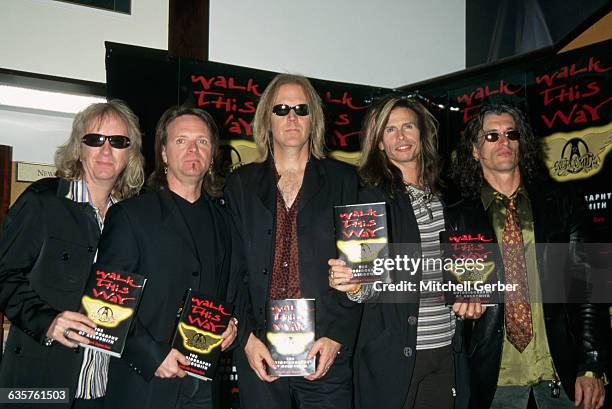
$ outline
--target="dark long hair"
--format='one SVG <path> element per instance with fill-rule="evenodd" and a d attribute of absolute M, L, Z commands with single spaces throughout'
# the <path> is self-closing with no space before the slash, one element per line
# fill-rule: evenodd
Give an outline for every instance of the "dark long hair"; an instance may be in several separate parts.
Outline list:
<path fill-rule="evenodd" d="M 524 115 L 518 108 L 501 104 L 483 106 L 478 113 L 467 124 L 456 150 L 456 155 L 451 171 L 451 177 L 458 186 L 463 197 L 472 198 L 480 196 L 484 178 L 481 164 L 473 157 L 473 149 L 480 146 L 484 120 L 487 115 L 500 115 L 506 113 L 512 116 L 515 124 L 515 128 L 520 132 L 518 161 L 522 184 L 528 186 L 546 179 L 546 170 L 543 159 L 543 153 L 540 145 L 537 141 Z"/>
<path fill-rule="evenodd" d="M 384 131 L 392 111 L 396 108 L 408 108 L 416 114 L 417 124 L 420 134 L 421 151 L 418 158 L 419 174 L 419 182 L 422 186 L 427 187 L 434 193 L 440 193 L 440 161 L 438 153 L 437 119 L 418 101 L 394 94 L 386 96 L 372 105 L 366 114 L 361 131 L 361 143 L 362 153 L 358 170 L 363 183 L 368 186 L 379 186 L 392 196 L 395 190 L 403 188 L 404 184 L 401 170 L 390 161 L 385 152 L 379 149 L 379 144 L 383 139 Z"/>
<path fill-rule="evenodd" d="M 186 115 L 193 115 L 201 119 L 208 127 L 210 131 L 212 144 L 211 155 L 212 161 L 210 167 L 205 176 L 202 185 L 202 191 L 207 193 L 213 197 L 217 197 L 221 196 L 222 188 L 222 184 L 216 167 L 219 161 L 216 160 L 219 144 L 219 133 L 217 125 L 211 115 L 201 109 L 183 106 L 173 106 L 166 110 L 159 120 L 156 128 L 155 141 L 155 169 L 149 178 L 147 184 L 149 189 L 153 191 L 160 190 L 168 188 L 167 176 L 165 172 L 165 164 L 162 157 L 162 151 L 167 142 L 168 132 L 168 128 L 171 122 L 180 117 Z"/>

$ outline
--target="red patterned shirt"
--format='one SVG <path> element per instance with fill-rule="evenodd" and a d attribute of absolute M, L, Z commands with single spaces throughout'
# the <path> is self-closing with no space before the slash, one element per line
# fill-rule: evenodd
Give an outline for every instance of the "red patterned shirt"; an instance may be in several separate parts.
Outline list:
<path fill-rule="evenodd" d="M 282 195 L 277 188 L 276 199 L 276 216 L 275 249 L 271 281 L 270 285 L 269 298 L 273 300 L 292 298 L 301 298 L 299 271 L 298 238 L 297 233 L 297 214 L 301 193 L 301 189 L 291 207 L 287 209 Z"/>

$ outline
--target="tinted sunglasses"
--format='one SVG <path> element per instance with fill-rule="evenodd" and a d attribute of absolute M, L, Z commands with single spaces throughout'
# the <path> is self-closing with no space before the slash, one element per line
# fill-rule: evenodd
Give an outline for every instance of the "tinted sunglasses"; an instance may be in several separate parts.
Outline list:
<path fill-rule="evenodd" d="M 305 116 L 309 114 L 308 105 L 306 104 L 299 104 L 294 106 L 290 106 L 286 104 L 278 104 L 272 107 L 272 111 L 275 115 L 280 116 L 285 116 L 289 114 L 290 110 L 294 110 L 295 113 L 299 116 Z"/>
<path fill-rule="evenodd" d="M 488 142 L 496 142 L 500 139 L 501 135 L 505 135 L 506 138 L 510 141 L 516 141 L 520 139 L 520 132 L 517 130 L 509 130 L 503 133 L 492 131 L 494 132 L 489 132 L 484 134 L 484 140 Z"/>
<path fill-rule="evenodd" d="M 82 142 L 91 147 L 102 147 L 107 139 L 112 147 L 118 149 L 124 149 L 129 147 L 131 143 L 129 137 L 121 135 L 105 135 L 93 133 L 83 135 Z"/>

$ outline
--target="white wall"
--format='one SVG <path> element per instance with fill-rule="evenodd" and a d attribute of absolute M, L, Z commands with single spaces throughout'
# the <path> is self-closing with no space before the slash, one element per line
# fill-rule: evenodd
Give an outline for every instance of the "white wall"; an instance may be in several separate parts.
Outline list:
<path fill-rule="evenodd" d="M 104 41 L 111 41 L 162 49 L 167 49 L 168 29 L 168 0 L 132 0 L 132 14 L 128 15 L 50 0 L 0 0 L 0 67 L 10 69 L 98 82 L 106 83 Z M 52 164 L 55 148 L 65 141 L 69 135 L 72 119 L 62 115 L 4 110 L 0 108 L 0 144 L 13 146 L 13 160 Z"/>
<path fill-rule="evenodd" d="M 276 0 L 257 1 L 247 0 L 212 0 L 211 5 L 210 60 L 281 72 L 294 72 L 317 78 L 393 88 L 465 69 L 465 0 L 382 0 L 378 1 L 354 0 L 318 0 L 298 1 Z"/>
<path fill-rule="evenodd" d="M 57 147 L 68 139 L 72 123 L 72 118 L 61 115 L 44 114 L 37 112 L 17 111 L 0 109 L 0 144 L 13 146 L 13 161 L 20 161 L 45 164 L 53 164 L 53 156 Z"/>
<path fill-rule="evenodd" d="M 155 48 L 167 49 L 168 27 L 168 0 L 132 0 L 132 14 L 128 15 L 50 0 L 1 0 L 0 11 L 0 67 L 17 70 L 106 83 L 104 41 L 119 42 Z"/>
<path fill-rule="evenodd" d="M 362 0 L 310 0 L 299 2 L 283 0 L 211 0 L 210 59 L 214 61 L 274 71 L 300 73 L 310 77 L 384 87 L 398 87 L 452 72 L 465 68 L 465 0 L 386 0 L 377 2 Z M 168 0 L 132 0 L 132 15 L 127 15 L 49 0 L 0 0 L 0 67 L 17 70 L 105 83 L 104 40 L 167 50 L 168 24 Z M 50 115 L 18 114 L 0 109 L 0 144 L 14 145 L 13 160 L 52 163 L 54 148 L 67 138 L 70 128 L 70 119 Z"/>

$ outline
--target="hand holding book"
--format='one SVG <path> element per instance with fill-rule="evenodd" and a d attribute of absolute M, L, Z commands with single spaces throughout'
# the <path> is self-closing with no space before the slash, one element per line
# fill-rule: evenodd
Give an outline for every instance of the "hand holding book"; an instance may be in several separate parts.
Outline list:
<path fill-rule="evenodd" d="M 237 319 L 234 317 L 232 317 L 229 322 L 228 327 L 221 335 L 223 340 L 221 344 L 221 349 L 222 351 L 226 350 L 229 346 L 231 346 L 235 339 L 237 335 Z"/>
<path fill-rule="evenodd" d="M 485 311 L 487 307 L 481 303 L 477 300 L 469 300 L 467 301 L 456 301 L 453 305 L 453 311 L 457 316 L 461 318 L 478 319 Z"/>
<path fill-rule="evenodd" d="M 357 283 L 349 283 L 353 276 L 351 267 L 350 269 L 343 260 L 337 259 L 329 259 L 328 264 L 330 267 L 328 271 L 329 273 L 329 285 L 336 290 L 347 293 L 354 293 L 361 288 L 361 284 Z"/>
<path fill-rule="evenodd" d="M 327 337 L 320 337 L 314 344 L 308 354 L 308 359 L 311 359 L 319 353 L 319 358 L 317 368 L 315 373 L 305 376 L 305 379 L 313 381 L 322 377 L 325 376 L 333 364 L 342 345 L 339 343 Z"/>
<path fill-rule="evenodd" d="M 264 343 L 251 333 L 248 339 L 244 350 L 250 366 L 259 378 L 261 381 L 272 382 L 279 378 L 277 376 L 268 375 L 266 367 L 268 366 L 276 369 L 276 365 L 274 360 L 271 355 L 269 350 Z"/>
<path fill-rule="evenodd" d="M 186 376 L 186 372 L 178 365 L 183 365 L 188 366 L 189 362 L 185 356 L 177 350 L 173 348 L 170 352 L 166 357 L 160 366 L 156 369 L 155 376 L 162 378 L 173 378 L 178 377 L 182 378 Z"/>
<path fill-rule="evenodd" d="M 69 348 L 75 348 L 79 346 L 79 343 L 88 344 L 89 340 L 85 336 L 79 335 L 78 331 L 83 331 L 91 336 L 95 336 L 95 331 L 96 325 L 93 321 L 83 314 L 71 311 L 64 311 L 55 317 L 46 333 L 47 338 L 54 340 Z"/>

